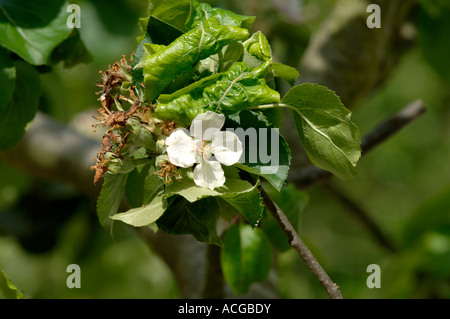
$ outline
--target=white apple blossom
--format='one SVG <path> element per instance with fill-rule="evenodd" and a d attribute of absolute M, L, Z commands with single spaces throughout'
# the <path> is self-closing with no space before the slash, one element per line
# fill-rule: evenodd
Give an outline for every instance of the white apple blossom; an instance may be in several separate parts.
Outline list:
<path fill-rule="evenodd" d="M 230 166 L 238 162 L 242 154 L 243 150 L 242 144 L 238 137 L 235 133 L 227 131 L 221 131 L 225 121 L 225 116 L 211 111 L 206 111 L 208 112 L 197 115 L 192 122 L 190 127 L 189 136 L 184 129 L 175 129 L 170 136 L 166 138 L 165 143 L 167 147 L 167 153 L 170 161 L 173 165 L 185 168 L 190 167 L 197 163 L 193 173 L 194 182 L 199 186 L 208 188 L 212 190 L 217 187 L 223 186 L 225 182 L 224 172 L 221 165 Z"/>

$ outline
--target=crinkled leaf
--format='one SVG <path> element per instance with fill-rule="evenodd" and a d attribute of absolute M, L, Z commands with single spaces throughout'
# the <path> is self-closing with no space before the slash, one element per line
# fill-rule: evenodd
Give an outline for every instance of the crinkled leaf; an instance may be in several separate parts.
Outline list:
<path fill-rule="evenodd" d="M 356 175 L 356 165 L 361 155 L 361 150 L 360 145 L 361 139 L 358 127 L 350 120 L 351 112 L 343 106 L 339 98 L 334 92 L 322 86 L 315 84 L 302 84 L 291 89 L 282 100 L 282 103 L 290 105 L 300 138 L 305 149 L 311 161 L 316 165 L 321 168 L 331 172 L 342 179 L 347 179 Z"/>
<path fill-rule="evenodd" d="M 128 201 L 132 207 L 139 207 L 150 204 L 155 197 L 162 191 L 164 190 L 164 185 L 161 179 L 156 173 L 156 169 L 154 163 L 146 165 L 137 167 L 129 174 L 126 185 L 126 194 Z"/>
<path fill-rule="evenodd" d="M 16 71 L 15 66 L 13 61 L 10 57 L 10 52 L 0 48 L 0 84 L 1 82 L 0 89 L 0 115 L 2 112 L 8 105 L 14 91 L 16 79 Z"/>
<path fill-rule="evenodd" d="M 6 300 L 7 299 L 25 299 L 25 296 L 14 286 L 5 273 L 1 270 L 0 271 L 0 292 Z"/>
<path fill-rule="evenodd" d="M 135 227 L 141 227 L 146 226 L 153 223 L 160 218 L 163 214 L 167 207 L 167 202 L 162 194 L 157 196 L 152 199 L 151 203 L 145 206 L 131 209 L 126 212 L 117 214 L 112 216 L 111 215 L 111 219 L 118 220 Z"/>
<path fill-rule="evenodd" d="M 206 81 L 199 85 L 191 85 L 192 90 L 188 93 L 186 89 L 182 91 L 187 93 L 178 97 L 167 103 L 158 103 L 155 112 L 155 116 L 161 119 L 170 119 L 181 125 L 189 125 L 197 115 L 208 110 L 215 111 L 220 109 L 229 114 L 234 113 L 247 108 L 247 107 L 270 103 L 276 103 L 280 100 L 280 96 L 278 92 L 269 88 L 264 79 L 265 67 L 256 69 L 252 69 L 244 63 L 236 62 L 230 69 L 219 76 L 211 79 L 216 81 L 210 85 L 211 81 Z"/>
<path fill-rule="evenodd" d="M 228 117 L 224 127 L 235 129 L 233 131 L 238 135 L 244 147 L 244 151 L 240 161 L 235 165 L 243 170 L 262 176 L 274 187 L 279 191 L 288 175 L 290 164 L 291 156 L 289 147 L 283 137 L 279 134 L 278 130 L 273 127 L 262 114 L 255 112 L 246 110 Z"/>
<path fill-rule="evenodd" d="M 259 60 L 263 62 L 272 60 L 272 56 L 270 44 L 265 36 L 261 31 L 257 31 L 247 40 L 243 44 L 245 50 Z"/>
<path fill-rule="evenodd" d="M 70 13 L 66 12 L 67 6 L 66 2 L 62 0 L 47 0 L 44 6 L 40 1 L 18 0 L 12 1 L 0 1 L 0 45 L 15 53 L 28 62 L 35 65 L 41 65 L 48 64 L 53 50 L 68 37 L 72 30 L 68 28 L 66 23 Z"/>
<path fill-rule="evenodd" d="M 100 222 L 103 227 L 111 232 L 113 224 L 110 217 L 116 214 L 118 210 L 125 192 L 125 188 L 127 180 L 128 174 L 105 174 L 101 192 L 97 202 L 97 214 Z"/>
<path fill-rule="evenodd" d="M 252 229 L 249 225 L 239 224 L 231 227 L 226 231 L 224 239 L 224 248 L 221 252 L 221 264 L 224 277 L 226 281 L 232 288 L 235 294 L 243 294 L 247 292 L 251 284 L 262 281 L 266 279 L 270 271 L 272 263 L 272 253 L 270 243 L 263 232 L 257 228 Z"/>
<path fill-rule="evenodd" d="M 190 15 L 191 11 L 191 0 L 150 0 L 149 3 L 149 9 L 148 9 L 151 19 L 155 18 L 183 32 L 189 31 L 185 25 Z"/>
<path fill-rule="evenodd" d="M 210 18 L 213 17 L 217 18 L 222 25 L 233 26 L 244 28 L 250 31 L 252 25 L 256 17 L 240 15 L 228 10 L 223 9 L 214 7 L 206 3 L 200 3 L 194 0 L 193 3 L 193 9 L 186 25 L 190 29 L 196 26 Z"/>
<path fill-rule="evenodd" d="M 216 200 L 212 197 L 208 197 L 192 203 L 180 196 L 176 196 L 164 214 L 156 222 L 159 228 L 164 231 L 175 235 L 189 234 L 193 235 L 197 240 L 219 246 L 223 246 L 222 241 L 218 235 L 216 229 L 219 212 Z"/>
<path fill-rule="evenodd" d="M 28 129 L 28 125 L 33 119 L 38 109 L 39 98 L 41 89 L 39 75 L 35 68 L 23 61 L 15 61 L 16 68 L 15 89 L 7 106 L 0 113 L 0 150 L 5 150 L 15 145 L 23 136 Z M 10 69 L 5 72 L 11 76 L 12 70 Z M 4 85 L 9 86 L 12 85 L 7 81 Z M 5 90 L 9 92 L 11 88 Z"/>
<path fill-rule="evenodd" d="M 249 35 L 248 31 L 244 29 L 232 26 L 221 26 L 216 18 L 211 18 L 202 23 L 199 27 L 192 29 L 175 40 L 164 49 L 146 59 L 144 63 L 144 80 L 146 96 L 149 101 L 153 100 L 173 81 L 182 74 L 188 71 L 201 60 L 219 52 L 223 47 L 233 42 L 246 39 Z"/>

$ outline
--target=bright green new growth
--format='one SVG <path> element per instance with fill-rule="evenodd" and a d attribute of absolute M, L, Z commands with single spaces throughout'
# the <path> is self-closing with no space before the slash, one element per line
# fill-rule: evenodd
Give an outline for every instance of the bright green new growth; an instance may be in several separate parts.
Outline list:
<path fill-rule="evenodd" d="M 161 119 L 172 120 L 176 123 L 185 126 L 189 125 L 196 116 L 209 110 L 217 112 L 222 112 L 226 114 L 232 114 L 246 109 L 247 107 L 260 105 L 266 103 L 276 103 L 280 101 L 280 97 L 279 93 L 271 89 L 265 82 L 264 77 L 267 67 L 252 69 L 244 63 L 240 62 L 235 62 L 228 71 L 212 79 L 209 86 L 207 80 L 198 87 L 193 86 L 191 91 L 178 97 L 167 103 L 158 103 L 155 112 L 155 116 Z"/>
<path fill-rule="evenodd" d="M 271 245 L 281 250 L 287 249 L 274 220 L 262 221 L 264 210 L 261 187 L 267 187 L 283 194 L 291 162 L 291 153 L 288 145 L 278 130 L 283 114 L 280 108 L 288 108 L 294 118 L 302 144 L 312 162 L 342 178 L 352 177 L 356 172 L 355 167 L 360 155 L 360 137 L 358 128 L 350 121 L 350 113 L 332 91 L 316 84 L 305 84 L 294 87 L 282 98 L 276 89 L 274 78 L 281 78 L 293 86 L 299 75 L 296 69 L 273 61 L 269 40 L 259 31 L 249 34 L 254 19 L 192 0 L 155 0 L 149 2 L 149 16 L 139 21 L 143 32 L 131 67 L 123 60 L 109 70 L 104 80 L 101 120 L 111 129 L 104 138 L 105 152 L 100 154 L 96 176 L 107 173 L 97 207 L 101 224 L 110 230 L 114 219 L 136 227 L 150 226 L 172 234 L 190 234 L 200 241 L 224 247 L 221 259 L 224 276 L 236 294 L 247 292 L 250 285 L 266 278 L 271 266 Z M 228 167 L 222 166 L 225 182 L 213 189 L 199 186 L 193 175 L 198 166 L 179 167 L 170 162 L 165 142 L 177 128 L 188 128 L 197 116 L 208 111 L 225 114 L 225 123 L 222 129 L 241 130 L 244 136 L 242 161 Z M 218 232 L 217 224 L 220 218 L 233 224 L 222 237 Z M 132 209 L 117 214 L 124 193 Z M 108 88 L 108 75 L 118 82 L 114 88 Z M 298 211 L 292 208 L 288 218 L 297 221 Z M 276 153 L 277 162 L 262 160 Z M 123 100 L 131 104 L 129 108 L 124 107 Z M 246 141 L 252 135 L 257 140 Z"/>
<path fill-rule="evenodd" d="M 245 40 L 249 35 L 247 30 L 232 26 L 224 26 L 219 24 L 219 20 L 213 17 L 203 22 L 197 27 L 184 34 L 164 49 L 147 58 L 144 62 L 144 81 L 146 98 L 150 101 L 154 100 L 172 81 L 182 74 L 189 71 L 195 64 L 211 55 L 218 53 L 223 47 L 235 41 Z"/>

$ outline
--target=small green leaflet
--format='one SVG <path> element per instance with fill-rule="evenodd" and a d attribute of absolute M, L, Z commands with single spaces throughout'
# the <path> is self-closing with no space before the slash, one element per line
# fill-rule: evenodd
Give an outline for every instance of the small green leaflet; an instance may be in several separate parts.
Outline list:
<path fill-rule="evenodd" d="M 116 214 L 118 210 L 122 200 L 125 191 L 125 187 L 128 175 L 129 174 L 105 174 L 101 192 L 97 202 L 97 214 L 100 222 L 103 227 L 112 233 L 112 228 L 113 224 L 110 217 Z"/>
<path fill-rule="evenodd" d="M 210 7 L 212 6 L 206 3 L 200 3 L 196 0 L 192 1 L 193 9 L 190 16 L 188 21 L 186 22 L 186 26 L 190 29 L 195 26 L 211 17 L 218 17 L 220 24 L 228 26 L 234 26 L 250 30 L 256 17 L 250 16 L 246 16 L 237 14 L 231 11 L 215 7 Z"/>
<path fill-rule="evenodd" d="M 124 213 L 121 213 L 111 216 L 111 219 L 115 220 L 119 220 L 127 224 L 131 225 L 135 227 L 141 227 L 146 226 L 153 223 L 160 218 L 163 214 L 167 207 L 167 202 L 163 195 L 157 195 L 151 202 L 151 203 L 145 206 L 131 209 Z"/>
<path fill-rule="evenodd" d="M 12 283 L 8 278 L 6 274 L 1 270 L 0 271 L 0 294 L 6 299 L 25 299 L 25 297 Z"/>
<path fill-rule="evenodd" d="M 226 232 L 224 239 L 224 248 L 221 252 L 221 262 L 223 274 L 226 281 L 231 287 L 235 295 L 247 293 L 251 284 L 262 281 L 266 279 L 270 271 L 272 263 L 272 254 L 270 242 L 262 231 L 258 228 L 253 229 L 248 225 L 239 224 L 231 226 Z"/>
<path fill-rule="evenodd" d="M 301 141 L 311 161 L 316 165 L 321 168 L 331 172 L 342 179 L 347 179 L 356 176 L 356 165 L 361 155 L 361 147 L 360 149 L 361 137 L 358 127 L 350 120 L 351 112 L 345 108 L 337 95 L 332 91 L 320 85 L 307 83 L 292 88 L 285 96 L 282 100 L 282 103 L 288 106 L 294 118 Z"/>

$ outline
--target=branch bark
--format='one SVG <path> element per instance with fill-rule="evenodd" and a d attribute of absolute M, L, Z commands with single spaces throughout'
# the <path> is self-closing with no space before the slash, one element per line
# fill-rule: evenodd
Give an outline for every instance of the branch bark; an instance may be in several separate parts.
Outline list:
<path fill-rule="evenodd" d="M 338 286 L 333 282 L 305 244 L 303 242 L 282 210 L 273 202 L 265 191 L 261 187 L 261 193 L 263 197 L 264 204 L 268 210 L 275 219 L 287 237 L 290 245 L 291 245 L 305 262 L 312 272 L 317 278 L 332 299 L 343 299 Z"/>

